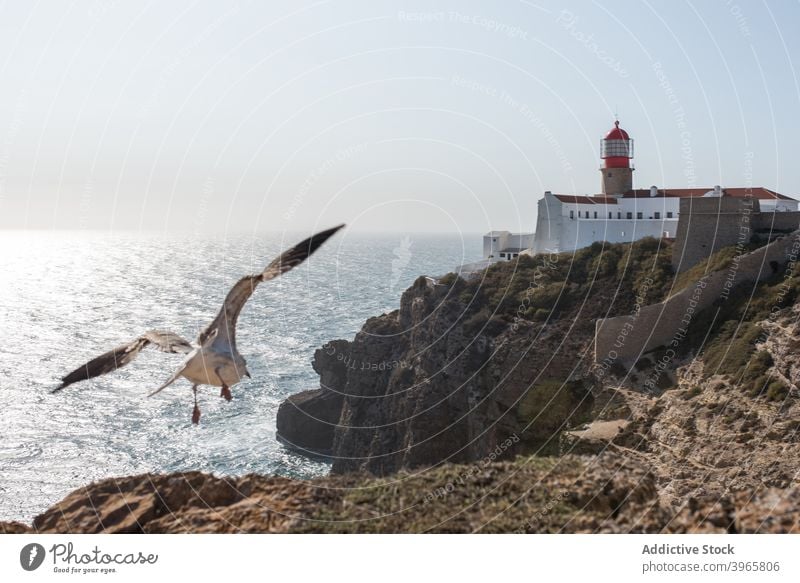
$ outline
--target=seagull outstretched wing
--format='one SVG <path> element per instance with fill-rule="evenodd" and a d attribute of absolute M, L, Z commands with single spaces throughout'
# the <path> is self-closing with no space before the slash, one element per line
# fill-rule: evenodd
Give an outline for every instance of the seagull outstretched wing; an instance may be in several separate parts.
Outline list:
<path fill-rule="evenodd" d="M 205 346 L 210 340 L 219 345 L 226 344 L 235 350 L 235 330 L 238 318 L 242 308 L 252 294 L 259 283 L 276 278 L 299 265 L 311 255 L 330 237 L 345 225 L 339 226 L 320 232 L 312 236 L 286 251 L 273 260 L 261 273 L 244 277 L 239 280 L 228 293 L 222 307 L 216 317 L 199 335 L 197 341 L 198 345 Z"/>
<path fill-rule="evenodd" d="M 51 392 L 56 392 L 76 382 L 96 377 L 111 372 L 128 364 L 133 361 L 141 350 L 151 344 L 163 352 L 188 354 L 194 349 L 190 343 L 175 333 L 167 331 L 151 330 L 127 344 L 115 348 L 97 357 L 63 377 L 61 385 Z"/>

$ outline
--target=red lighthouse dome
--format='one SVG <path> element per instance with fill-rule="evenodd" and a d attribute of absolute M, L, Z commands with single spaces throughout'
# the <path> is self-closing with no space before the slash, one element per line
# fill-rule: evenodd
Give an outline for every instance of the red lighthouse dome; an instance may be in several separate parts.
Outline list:
<path fill-rule="evenodd" d="M 633 157 L 633 141 L 625 130 L 619 127 L 619 121 L 615 121 L 615 127 L 609 131 L 601 142 L 601 157 L 604 168 L 630 168 L 630 161 Z"/>

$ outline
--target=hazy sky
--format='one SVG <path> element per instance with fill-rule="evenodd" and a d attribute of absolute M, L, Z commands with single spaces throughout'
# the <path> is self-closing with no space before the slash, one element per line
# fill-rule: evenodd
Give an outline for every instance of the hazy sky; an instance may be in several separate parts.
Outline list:
<path fill-rule="evenodd" d="M 800 108 L 799 2 L 727 1 L 602 2 L 378 1 L 262 2 L 16 1 L 0 6 L 0 228 L 226 231 L 305 230 L 344 221 L 355 230 L 473 232 L 491 229 L 532 230 L 541 192 L 594 193 L 599 190 L 599 139 L 613 125 L 614 111 L 635 140 L 636 186 L 764 186 L 799 197 Z"/>

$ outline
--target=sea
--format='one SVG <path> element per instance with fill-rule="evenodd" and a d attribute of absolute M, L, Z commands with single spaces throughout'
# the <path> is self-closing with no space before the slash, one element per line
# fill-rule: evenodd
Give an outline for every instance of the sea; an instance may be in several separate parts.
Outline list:
<path fill-rule="evenodd" d="M 295 244 L 311 233 L 212 235 L 46 231 L 0 231 L 0 519 L 28 522 L 74 489 L 104 478 L 151 472 L 207 471 L 220 476 L 259 473 L 307 479 L 328 473 L 329 464 L 293 453 L 275 439 L 278 404 L 293 393 L 320 386 L 310 364 L 315 350 L 334 338 L 352 339 L 367 318 L 398 309 L 401 293 L 420 275 L 440 276 L 481 257 L 481 235 L 361 234 L 344 231 L 332 238 L 309 261 L 279 279 L 260 285 L 245 307 L 238 323 L 237 343 L 253 377 L 233 387 L 231 403 L 219 398 L 219 388 L 203 387 L 198 396 L 203 416 L 198 426 L 190 424 L 193 400 L 189 382 L 182 379 L 151 399 L 146 396 L 177 368 L 183 357 L 146 348 L 132 364 L 106 376 L 76 384 L 52 395 L 60 377 L 96 356 L 153 328 L 175 331 L 191 341 L 216 314 L 229 288 L 243 275 L 259 272 L 281 250 Z"/>

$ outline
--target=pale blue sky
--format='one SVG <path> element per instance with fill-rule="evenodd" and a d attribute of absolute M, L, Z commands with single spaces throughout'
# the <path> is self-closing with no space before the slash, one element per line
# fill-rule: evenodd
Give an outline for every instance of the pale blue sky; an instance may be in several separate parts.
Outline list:
<path fill-rule="evenodd" d="M 439 231 L 532 230 L 541 192 L 597 193 L 599 139 L 612 125 L 615 111 L 636 142 L 636 186 L 765 186 L 800 198 L 800 179 L 795 158 L 800 149 L 799 2 L 728 1 L 612 2 L 345 1 L 322 2 L 4 2 L 0 13 L 0 227 L 220 231 L 306 230 L 343 221 L 360 231 Z"/>

